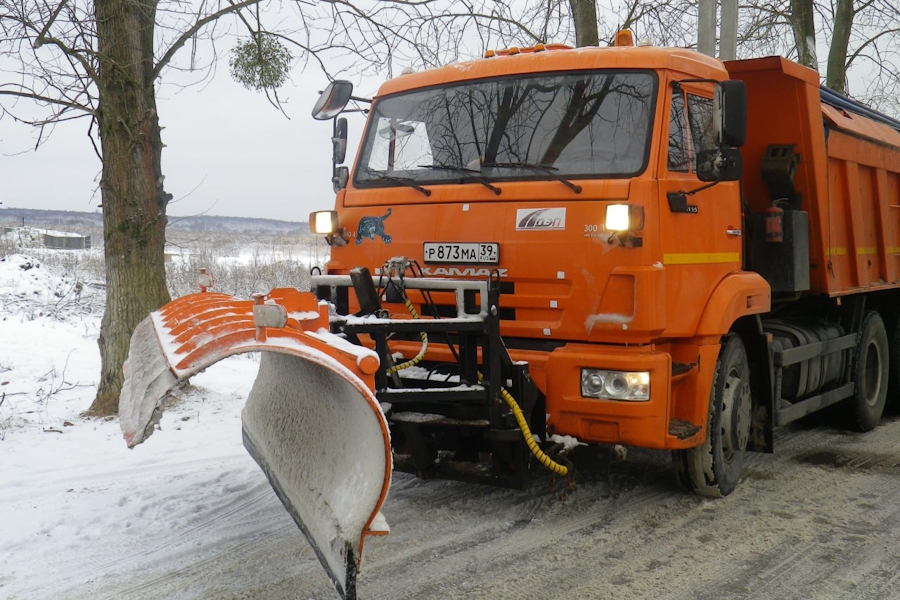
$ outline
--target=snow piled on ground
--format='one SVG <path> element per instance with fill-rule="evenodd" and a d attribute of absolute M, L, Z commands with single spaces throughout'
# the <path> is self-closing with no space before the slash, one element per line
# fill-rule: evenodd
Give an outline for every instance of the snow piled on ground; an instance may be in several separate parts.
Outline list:
<path fill-rule="evenodd" d="M 233 501 L 236 492 L 266 488 L 265 478 L 242 447 L 240 412 L 259 365 L 253 357 L 237 356 L 222 362 L 192 379 L 192 385 L 175 391 L 152 442 L 128 451 L 116 419 L 102 420 L 80 417 L 92 402 L 101 368 L 97 339 L 101 317 L 72 310 L 60 312 L 43 310 L 72 285 L 70 278 L 48 272 L 39 261 L 24 255 L 10 255 L 0 261 L 0 505 L 0 598 L 15 599 L 96 597 L 87 590 L 147 566 L 137 548 L 162 546 L 173 531 L 197 528 L 198 534 L 190 538 L 192 544 L 202 544 L 223 533 L 199 528 L 197 517 L 212 505 Z"/>
<path fill-rule="evenodd" d="M 59 276 L 53 275 L 43 268 L 40 260 L 20 253 L 0 258 L 0 298 L 4 307 L 28 305 L 34 308 L 41 308 L 58 304 L 61 299 L 71 294 L 81 295 L 84 291 L 84 285 L 74 277 L 66 274 Z"/>

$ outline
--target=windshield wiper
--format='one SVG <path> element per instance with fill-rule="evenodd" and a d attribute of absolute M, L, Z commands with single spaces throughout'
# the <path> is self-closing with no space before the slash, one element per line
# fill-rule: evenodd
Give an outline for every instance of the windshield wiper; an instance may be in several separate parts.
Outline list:
<path fill-rule="evenodd" d="M 365 169 L 366 174 L 377 180 L 396 182 L 414 189 L 422 193 L 427 197 L 431 195 L 432 191 L 420 186 L 408 178 L 394 176 L 370 169 Z"/>
<path fill-rule="evenodd" d="M 435 170 L 449 171 L 462 173 L 470 175 L 464 179 L 466 180 L 477 181 L 492 191 L 497 195 L 501 194 L 501 189 L 491 184 L 486 178 L 481 175 L 479 170 L 472 169 L 465 167 L 461 167 L 445 165 L 417 165 L 417 167 Z"/>
<path fill-rule="evenodd" d="M 545 166 L 533 163 L 521 162 L 508 162 L 504 163 L 483 163 L 481 167 L 508 168 L 520 168 L 543 173 L 564 184 L 578 194 L 582 193 L 582 187 L 576 184 L 556 173 L 557 168 Z"/>

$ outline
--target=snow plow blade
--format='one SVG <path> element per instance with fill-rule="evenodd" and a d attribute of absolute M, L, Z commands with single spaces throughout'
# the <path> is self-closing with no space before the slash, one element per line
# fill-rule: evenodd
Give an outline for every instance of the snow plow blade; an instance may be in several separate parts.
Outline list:
<path fill-rule="evenodd" d="M 341 597 L 355 599 L 357 571 L 366 535 L 389 533 L 380 511 L 388 490 L 392 468 L 388 424 L 372 391 L 379 362 L 376 353 L 349 343 L 328 331 L 328 311 L 313 295 L 290 289 L 278 289 L 245 302 L 226 295 L 206 292 L 190 295 L 171 302 L 140 323 L 133 334 L 119 409 L 122 429 L 129 448 L 141 443 L 151 434 L 161 415 L 163 398 L 172 387 L 225 357 L 242 352 L 262 352 L 259 371 L 242 413 L 244 444 L 315 551 Z"/>

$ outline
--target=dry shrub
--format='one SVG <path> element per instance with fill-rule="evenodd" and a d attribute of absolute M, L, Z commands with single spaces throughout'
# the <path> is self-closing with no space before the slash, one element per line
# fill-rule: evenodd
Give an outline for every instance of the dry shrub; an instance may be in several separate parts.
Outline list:
<path fill-rule="evenodd" d="M 62 320 L 81 315 L 103 315 L 105 296 L 104 267 L 102 250 L 54 250 L 43 248 L 27 248 L 16 247 L 2 256 L 15 253 L 26 254 L 39 268 L 54 276 L 47 280 L 47 288 L 43 294 L 0 293 L 0 314 L 20 314 L 29 319 L 39 316 L 48 316 Z"/>
<path fill-rule="evenodd" d="M 260 234 L 251 235 L 211 233 L 170 236 L 171 245 L 167 251 L 167 278 L 173 298 L 198 291 L 198 270 L 206 267 L 215 277 L 214 290 L 241 298 L 249 298 L 253 293 L 267 292 L 276 287 L 291 287 L 303 290 L 309 289 L 309 273 L 312 266 L 323 266 L 329 255 L 324 242 L 310 235 Z"/>
<path fill-rule="evenodd" d="M 206 267 L 215 277 L 214 290 L 247 299 L 255 292 L 267 292 L 276 287 L 292 287 L 303 290 L 309 290 L 309 274 L 311 267 L 324 265 L 330 255 L 323 239 L 307 234 L 290 235 L 282 234 L 199 233 L 176 230 L 168 232 L 166 274 L 171 296 L 175 298 L 198 291 L 198 270 Z M 75 314 L 102 314 L 105 302 L 105 269 L 101 232 L 85 232 L 93 235 L 94 247 L 89 250 L 55 250 L 32 245 L 26 249 L 19 243 L 0 235 L 0 257 L 18 253 L 26 253 L 40 262 L 42 267 L 59 278 L 46 296 L 50 301 L 13 296 L 0 297 L 0 312 L 20 312 L 30 316 L 47 315 L 62 318 Z"/>

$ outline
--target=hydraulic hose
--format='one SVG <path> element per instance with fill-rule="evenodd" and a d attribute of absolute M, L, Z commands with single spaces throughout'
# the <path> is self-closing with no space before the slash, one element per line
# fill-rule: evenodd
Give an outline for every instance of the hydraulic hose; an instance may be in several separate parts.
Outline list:
<path fill-rule="evenodd" d="M 419 333 L 422 341 L 422 346 L 416 357 L 404 363 L 389 368 L 385 371 L 389 375 L 410 367 L 414 366 L 420 362 L 424 358 L 428 344 L 428 339 L 427 335 L 424 331 Z M 412 304 L 409 298 L 405 298 L 405 306 L 414 319 L 418 319 L 419 315 Z"/>
<path fill-rule="evenodd" d="M 524 440 L 529 449 L 541 465 L 556 474 L 565 477 L 568 473 L 568 468 L 556 462 L 540 449 L 526 421 L 523 413 L 513 396 L 506 389 L 501 387 L 501 396 L 510 408 L 514 416 L 522 434 Z M 482 373 L 478 373 L 479 382 L 483 381 Z"/>
<path fill-rule="evenodd" d="M 528 448 L 541 465 L 556 474 L 565 477 L 568 473 L 568 468 L 556 462 L 540 449 L 528 425 L 523 413 L 515 399 L 505 388 L 501 387 L 501 396 L 510 408 L 519 427 L 525 442 Z M 391 374 L 416 365 L 423 359 L 427 349 L 428 340 L 426 332 L 420 332 L 423 344 L 417 356 L 411 360 L 387 369 L 387 374 Z M 405 298 L 405 306 L 414 319 L 418 319 L 419 315 L 408 298 Z M 483 381 L 483 374 L 478 372 L 479 383 Z"/>

